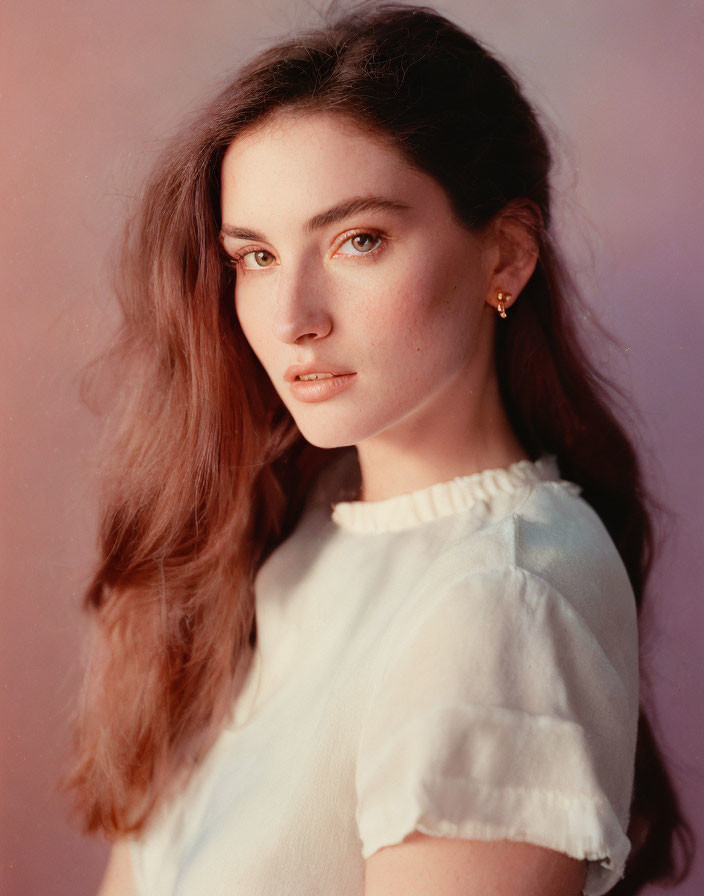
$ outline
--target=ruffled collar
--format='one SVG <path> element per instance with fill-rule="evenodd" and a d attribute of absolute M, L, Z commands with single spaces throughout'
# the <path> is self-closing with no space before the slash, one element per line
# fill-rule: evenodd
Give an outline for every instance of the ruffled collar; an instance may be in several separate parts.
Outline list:
<path fill-rule="evenodd" d="M 399 531 L 443 517 L 467 511 L 480 502 L 485 503 L 501 494 L 511 495 L 527 487 L 542 482 L 560 482 L 579 492 L 579 487 L 561 480 L 555 456 L 546 455 L 534 461 L 521 460 L 505 468 L 484 470 L 380 501 L 341 501 L 332 505 L 332 521 L 345 530 L 362 533 Z"/>

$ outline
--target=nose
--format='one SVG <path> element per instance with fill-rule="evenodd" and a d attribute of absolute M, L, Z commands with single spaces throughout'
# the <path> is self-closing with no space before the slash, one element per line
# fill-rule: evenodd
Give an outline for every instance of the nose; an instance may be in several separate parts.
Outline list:
<path fill-rule="evenodd" d="M 288 344 L 299 344 L 327 336 L 332 328 L 332 318 L 326 300 L 324 286 L 312 272 L 307 273 L 302 269 L 297 272 L 292 272 L 279 278 L 276 312 L 273 323 L 273 332 L 276 338 Z"/>

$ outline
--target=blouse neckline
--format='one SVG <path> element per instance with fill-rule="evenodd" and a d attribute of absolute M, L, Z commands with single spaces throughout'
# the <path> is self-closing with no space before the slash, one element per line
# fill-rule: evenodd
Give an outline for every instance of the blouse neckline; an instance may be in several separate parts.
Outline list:
<path fill-rule="evenodd" d="M 545 455 L 534 461 L 520 460 L 504 468 L 488 469 L 442 482 L 408 493 L 377 501 L 341 501 L 332 505 L 332 519 L 340 528 L 357 533 L 387 532 L 405 529 L 443 517 L 468 511 L 477 504 L 484 503 L 502 494 L 511 495 L 527 487 L 543 482 L 558 482 L 568 485 L 561 479 L 556 459 L 553 455 Z M 574 489 L 579 487 L 569 483 Z"/>

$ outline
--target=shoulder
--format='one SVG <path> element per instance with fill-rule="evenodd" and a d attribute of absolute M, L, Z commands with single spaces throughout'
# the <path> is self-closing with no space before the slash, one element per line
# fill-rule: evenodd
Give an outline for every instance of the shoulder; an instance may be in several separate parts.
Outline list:
<path fill-rule="evenodd" d="M 578 487 L 571 483 L 546 481 L 532 486 L 508 512 L 488 513 L 480 526 L 467 526 L 459 518 L 448 532 L 443 544 L 429 562 L 408 608 L 409 618 L 448 595 L 464 595 L 468 602 L 503 595 L 505 601 L 531 602 L 548 595 L 564 604 L 566 613 L 579 617 L 599 638 L 607 638 L 611 629 L 634 631 L 636 624 L 636 603 L 626 569 L 615 545 L 599 516 L 581 496 Z"/>
<path fill-rule="evenodd" d="M 627 579 L 627 574 L 615 545 L 599 516 L 581 496 L 579 487 L 572 483 L 560 481 L 546 481 L 529 486 L 507 506 L 497 501 L 488 507 L 480 524 L 458 518 L 442 550 L 438 552 L 431 574 L 454 569 L 460 574 L 470 563 L 473 568 L 515 566 L 558 583 L 566 574 L 578 579 L 603 569 L 608 574 Z"/>
<path fill-rule="evenodd" d="M 497 689 L 515 696 L 539 682 L 542 689 L 590 688 L 597 671 L 609 682 L 608 694 L 620 694 L 616 704 L 630 717 L 638 708 L 638 631 L 635 599 L 624 564 L 602 521 L 575 489 L 549 481 L 530 489 L 508 513 L 487 517 L 479 527 L 466 526 L 458 517 L 444 533 L 445 537 L 397 614 L 380 648 L 387 669 L 410 654 L 416 662 L 425 656 L 429 664 L 439 651 L 454 659 L 454 668 L 448 663 L 448 674 L 465 673 L 494 681 Z"/>

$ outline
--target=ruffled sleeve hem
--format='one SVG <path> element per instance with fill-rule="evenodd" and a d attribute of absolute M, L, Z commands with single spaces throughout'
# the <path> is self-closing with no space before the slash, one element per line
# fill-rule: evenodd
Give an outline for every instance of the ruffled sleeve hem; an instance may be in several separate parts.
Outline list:
<path fill-rule="evenodd" d="M 362 853 L 365 860 L 382 847 L 397 844 L 415 830 L 439 837 L 526 842 L 558 851 L 575 858 L 588 860 L 589 864 L 583 892 L 586 896 L 600 896 L 613 887 L 622 876 L 631 845 L 609 803 L 599 795 L 573 794 L 513 787 L 499 788 L 464 778 L 447 778 L 428 782 L 434 805 L 442 806 L 442 813 L 427 808 L 428 800 L 422 787 L 415 793 L 400 794 L 394 802 L 367 808 L 362 824 L 363 846 Z M 472 807 L 472 818 L 466 818 L 467 805 Z"/>

